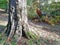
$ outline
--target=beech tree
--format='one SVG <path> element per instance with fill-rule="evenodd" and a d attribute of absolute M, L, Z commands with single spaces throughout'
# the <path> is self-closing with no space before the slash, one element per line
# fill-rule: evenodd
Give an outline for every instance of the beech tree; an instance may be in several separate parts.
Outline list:
<path fill-rule="evenodd" d="M 32 34 L 34 33 L 34 34 L 36 34 L 36 32 L 37 31 L 36 28 L 34 29 L 34 27 L 31 26 L 28 24 L 28 18 L 27 18 L 27 0 L 9 0 L 9 13 L 8 13 L 9 15 L 8 15 L 8 23 L 5 30 L 4 31 L 3 34 L 6 34 L 7 35 L 7 42 L 11 41 L 12 38 L 14 37 L 15 34 L 17 35 L 17 43 L 19 41 L 19 39 L 21 39 L 22 36 L 24 36 L 28 38 L 28 36 L 26 35 L 28 31 L 29 32 L 30 31 L 30 32 L 32 31 Z M 30 37 L 33 37 L 30 33 Z M 34 31 L 33 31 L 34 30 Z M 36 31 L 35 30 L 36 30 Z"/>
<path fill-rule="evenodd" d="M 7 36 L 7 40 L 11 40 L 16 33 L 19 36 L 20 39 L 22 36 L 25 35 L 25 32 L 27 32 L 29 29 L 28 29 L 28 18 L 27 18 L 27 1 L 26 0 L 9 0 L 9 13 L 8 13 L 9 15 L 8 15 L 8 24 L 7 24 L 7 27 L 3 34 L 6 33 Z M 23 33 L 24 33 L 24 34 Z M 22 34 L 23 34 L 23 35 Z"/>

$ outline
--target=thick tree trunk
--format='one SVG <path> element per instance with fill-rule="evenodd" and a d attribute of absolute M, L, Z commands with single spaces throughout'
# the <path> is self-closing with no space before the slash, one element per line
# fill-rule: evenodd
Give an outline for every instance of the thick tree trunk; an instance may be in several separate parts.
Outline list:
<path fill-rule="evenodd" d="M 18 35 L 21 35 L 19 36 L 17 41 L 19 41 L 19 40 L 21 37 L 22 36 L 28 37 L 26 36 L 26 32 L 30 29 L 28 28 L 28 24 L 27 11 L 27 1 L 25 0 L 18 0 L 18 7 L 17 8 L 19 20 L 18 22 L 20 23 L 18 23 L 19 25 L 18 29 L 19 27 L 18 31 Z"/>
<path fill-rule="evenodd" d="M 27 1 L 25 0 L 9 0 L 9 11 L 8 22 L 7 29 L 5 33 L 7 34 L 7 41 L 11 41 L 11 40 L 14 36 L 16 33 L 17 37 L 17 42 L 19 42 L 22 36 L 24 36 L 28 38 L 29 36 L 32 37 L 34 36 L 31 36 L 35 34 L 36 34 L 35 29 L 28 24 L 27 11 Z M 32 35 L 30 34 L 31 35 L 26 35 L 30 30 L 30 33 L 32 33 Z"/>
<path fill-rule="evenodd" d="M 27 12 L 27 6 L 26 8 L 27 4 L 26 2 L 28 1 L 24 0 L 9 0 L 9 10 L 8 21 L 7 28 L 5 32 L 7 35 L 7 40 L 10 41 L 11 39 L 12 37 L 13 39 L 14 34 L 17 34 L 18 38 L 19 41 L 19 37 L 20 38 L 25 35 L 26 37 L 25 33 L 26 34 L 27 31 L 29 30 L 28 25 Z M 23 34 L 23 35 L 22 36 L 22 34 Z"/>

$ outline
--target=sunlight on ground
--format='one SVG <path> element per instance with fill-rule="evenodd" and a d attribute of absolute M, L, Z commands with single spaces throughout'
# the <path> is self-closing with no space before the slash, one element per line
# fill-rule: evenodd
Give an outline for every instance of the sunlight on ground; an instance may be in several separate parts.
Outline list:
<path fill-rule="evenodd" d="M 4 25 L 5 27 L 7 25 L 7 21 L 0 21 L 0 25 Z"/>

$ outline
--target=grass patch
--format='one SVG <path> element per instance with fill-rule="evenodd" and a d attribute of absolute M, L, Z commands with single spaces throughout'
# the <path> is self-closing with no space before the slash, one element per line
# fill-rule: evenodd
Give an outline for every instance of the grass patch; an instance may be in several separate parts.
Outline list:
<path fill-rule="evenodd" d="M 31 45 L 35 45 L 33 44 L 40 45 L 40 38 L 35 34 L 31 32 L 27 32 L 28 40 L 28 44 Z"/>

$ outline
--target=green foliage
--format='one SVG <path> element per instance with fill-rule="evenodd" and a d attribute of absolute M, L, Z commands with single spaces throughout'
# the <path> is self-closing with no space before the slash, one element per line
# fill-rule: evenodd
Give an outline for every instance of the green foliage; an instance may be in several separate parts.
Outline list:
<path fill-rule="evenodd" d="M 32 40 L 29 40 L 29 45 L 33 45 L 34 44 Z"/>
<path fill-rule="evenodd" d="M 55 18 L 51 18 L 51 20 L 50 21 L 55 24 L 58 24 L 58 21 L 60 21 L 60 16 L 55 16 Z"/>
<path fill-rule="evenodd" d="M 35 45 L 33 44 L 40 45 L 40 39 L 36 38 L 37 39 L 32 39 L 28 40 L 29 45 Z"/>
<path fill-rule="evenodd" d="M 27 32 L 26 34 L 28 38 L 28 44 L 31 45 L 35 45 L 33 44 L 40 45 L 40 39 L 37 35 L 32 32 L 28 31 L 30 32 Z"/>
<path fill-rule="evenodd" d="M 29 19 L 33 19 L 36 15 L 36 13 L 33 7 L 30 6 L 28 9 L 28 17 Z"/>
<path fill-rule="evenodd" d="M 7 7 L 7 0 L 0 0 L 0 8 L 6 9 Z"/>
<path fill-rule="evenodd" d="M 60 15 L 60 12 L 59 14 L 60 11 L 59 12 L 55 10 L 59 10 L 60 10 L 60 6 L 60 2 L 53 2 L 50 4 L 45 4 L 44 6 L 40 6 L 41 10 L 46 12 L 46 13 L 51 15 L 51 12 L 55 12 L 54 13 L 53 15 L 57 15 L 55 14 Z M 41 9 L 41 7 L 42 7 L 42 8 Z"/>
<path fill-rule="evenodd" d="M 11 42 L 11 45 L 18 45 L 14 42 Z"/>
<path fill-rule="evenodd" d="M 32 33 L 32 31 L 31 33 L 30 31 L 26 33 L 27 37 L 29 38 L 27 39 L 33 39 L 37 38 L 37 35 Z"/>
<path fill-rule="evenodd" d="M 38 0 L 29 0 L 31 1 L 28 0 L 27 4 L 28 2 L 27 7 L 28 5 L 28 18 L 31 19 L 35 18 L 37 16 L 36 13 L 36 8 L 38 7 L 38 3 L 36 1 Z"/>
<path fill-rule="evenodd" d="M 32 0 L 27 0 L 27 5 L 31 6 L 32 4 Z"/>
<path fill-rule="evenodd" d="M 59 24 L 60 20 L 60 16 L 55 16 L 55 18 L 54 18 L 51 16 L 49 20 L 49 21 L 52 25 Z"/>

